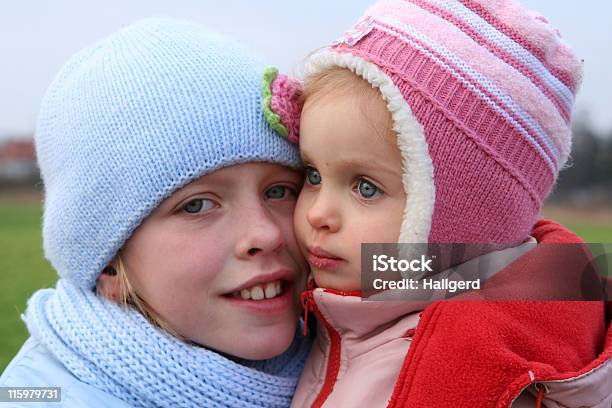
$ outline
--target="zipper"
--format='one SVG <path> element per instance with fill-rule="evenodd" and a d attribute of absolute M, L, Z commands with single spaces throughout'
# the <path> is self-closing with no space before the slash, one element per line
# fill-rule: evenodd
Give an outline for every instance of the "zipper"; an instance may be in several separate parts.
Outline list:
<path fill-rule="evenodd" d="M 302 305 L 305 311 L 304 320 L 304 331 L 306 336 L 307 330 L 307 316 L 309 311 L 314 312 L 320 322 L 322 322 L 326 329 L 330 339 L 330 347 L 327 362 L 327 366 L 324 383 L 319 393 L 310 408 L 321 408 L 333 390 L 336 381 L 340 366 L 341 339 L 339 334 L 327 321 L 319 311 L 316 305 L 313 294 L 313 290 L 307 290 L 301 294 Z"/>
<path fill-rule="evenodd" d="M 303 334 L 305 338 L 306 337 L 308 336 L 308 317 L 310 310 L 310 304 L 312 300 L 312 290 L 308 290 L 301 293 L 301 301 L 304 312 Z"/>

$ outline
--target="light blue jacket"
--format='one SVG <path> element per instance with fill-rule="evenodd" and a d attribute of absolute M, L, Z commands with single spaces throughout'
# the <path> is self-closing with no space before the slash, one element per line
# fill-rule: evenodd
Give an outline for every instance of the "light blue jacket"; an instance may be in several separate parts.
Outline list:
<path fill-rule="evenodd" d="M 16 356 L 9 364 L 0 377 L 0 387 L 61 387 L 61 402 L 34 403 L 30 402 L 0 402 L 0 407 L 22 407 L 26 408 L 41 407 L 81 407 L 95 408 L 99 407 L 128 408 L 130 405 L 114 396 L 82 382 L 78 379 L 41 344 L 31 336 L 24 344 Z"/>

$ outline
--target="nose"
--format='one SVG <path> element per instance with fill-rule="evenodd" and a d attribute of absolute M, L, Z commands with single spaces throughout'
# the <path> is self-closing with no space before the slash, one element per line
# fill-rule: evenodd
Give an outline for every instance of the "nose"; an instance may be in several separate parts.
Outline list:
<path fill-rule="evenodd" d="M 313 228 L 326 231 L 332 233 L 339 231 L 341 225 L 339 213 L 333 197 L 322 189 L 318 193 L 307 213 L 307 219 Z"/>
<path fill-rule="evenodd" d="M 242 216 L 236 218 L 238 223 L 241 227 L 239 230 L 239 237 L 236 243 L 235 249 L 237 258 L 247 259 L 260 254 L 266 254 L 279 252 L 284 243 L 282 231 L 278 222 L 262 204 L 259 202 L 244 207 Z"/>

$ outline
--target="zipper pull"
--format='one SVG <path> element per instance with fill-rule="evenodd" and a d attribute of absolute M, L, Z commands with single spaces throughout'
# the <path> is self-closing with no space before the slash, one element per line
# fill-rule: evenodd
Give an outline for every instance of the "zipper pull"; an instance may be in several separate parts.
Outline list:
<path fill-rule="evenodd" d="M 305 337 L 308 335 L 308 317 L 310 309 L 310 301 L 312 297 L 312 292 L 310 291 L 306 291 L 301 294 L 301 296 L 302 306 L 304 310 L 304 318 L 303 327 L 304 325 L 303 333 Z"/>

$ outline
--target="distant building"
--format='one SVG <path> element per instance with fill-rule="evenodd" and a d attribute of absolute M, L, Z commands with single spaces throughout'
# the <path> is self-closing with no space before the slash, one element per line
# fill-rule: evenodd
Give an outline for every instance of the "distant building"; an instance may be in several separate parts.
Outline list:
<path fill-rule="evenodd" d="M 26 139 L 24 140 L 10 140 L 0 143 L 0 185 L 25 184 L 32 184 L 39 180 L 39 173 L 36 161 L 33 139 Z"/>

